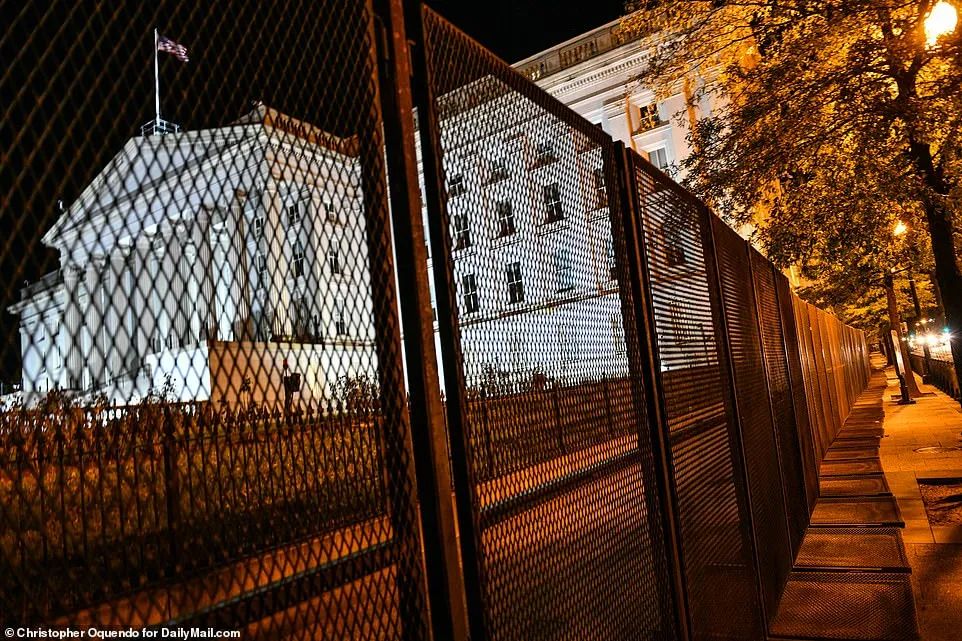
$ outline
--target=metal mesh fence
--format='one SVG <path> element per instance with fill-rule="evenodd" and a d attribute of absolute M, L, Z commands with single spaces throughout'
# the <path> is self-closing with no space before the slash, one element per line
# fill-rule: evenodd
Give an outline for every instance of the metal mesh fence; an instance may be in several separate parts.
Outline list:
<path fill-rule="evenodd" d="M 672 637 L 674 627 L 668 570 L 638 363 L 634 308 L 627 282 L 621 213 L 610 138 L 566 109 L 428 9 L 423 13 L 429 99 L 419 114 L 424 143 L 438 159 L 436 182 L 440 211 L 429 211 L 440 323 L 448 326 L 441 336 L 453 438 L 463 437 L 463 449 L 453 446 L 455 475 L 467 481 L 456 497 L 470 504 L 470 519 L 461 535 L 474 537 L 464 565 L 475 563 L 480 589 L 477 602 L 467 604 L 480 634 L 493 639 Z"/>
<path fill-rule="evenodd" d="M 717 217 L 712 217 L 713 235 L 733 373 L 736 408 L 745 460 L 749 495 L 753 516 L 758 568 L 766 614 L 773 615 L 784 583 L 792 566 L 793 551 L 790 539 L 782 478 L 783 467 L 779 457 L 768 387 L 768 380 L 755 302 L 755 296 L 748 244 Z M 785 451 L 785 458 L 790 459 L 790 453 Z"/>
<path fill-rule="evenodd" d="M 757 597 L 750 513 L 738 432 L 734 416 L 733 398 L 709 216 L 702 205 L 695 201 L 637 156 L 633 161 L 638 214 L 642 228 L 658 358 L 658 375 L 663 397 L 677 511 L 693 638 L 706 638 L 714 634 L 725 634 L 735 638 L 758 638 L 765 629 Z"/>
<path fill-rule="evenodd" d="M 812 434 L 816 462 L 820 464 L 852 409 L 859 393 L 867 386 L 869 378 L 868 348 L 863 334 L 842 324 L 837 318 L 801 300 L 792 294 L 791 298 L 798 336 L 799 358 L 809 414 L 814 420 L 814 428 L 804 434 Z M 805 477 L 811 479 L 810 470 Z"/>
<path fill-rule="evenodd" d="M 139 627 L 165 623 L 239 630 L 250 638 L 427 638 L 392 255 L 373 14 L 369 2 L 326 0 L 272 4 L 227 3 L 205 14 L 186 2 L 97 6 L 92 13 L 69 3 L 26 3 L 4 35 L 3 95 L 12 97 L 3 118 L 15 134 L 4 164 L 4 207 L 19 208 L 3 258 L 15 268 L 3 292 L 22 339 L 4 341 L 3 358 L 22 366 L 21 387 L 0 415 L 0 616 L 5 623 Z M 152 62 L 165 100 L 153 103 Z M 33 280 L 15 296 L 8 284 L 22 278 Z"/>
<path fill-rule="evenodd" d="M 804 476 L 800 437 L 802 426 L 797 423 L 793 403 L 787 351 L 776 287 L 776 270 L 758 251 L 749 250 L 760 331 L 781 473 L 782 488 L 789 520 L 789 531 L 792 558 L 797 553 L 807 524 L 807 507 L 809 500 Z"/>
<path fill-rule="evenodd" d="M 785 356 L 785 372 L 769 376 L 771 381 L 780 381 L 782 376 L 786 376 L 789 385 L 784 402 L 786 414 L 790 411 L 794 421 L 794 433 L 798 443 L 800 464 L 799 471 L 802 475 L 808 514 L 813 509 L 818 496 L 818 470 L 813 441 L 813 419 L 809 412 L 804 381 L 800 342 L 802 337 L 796 324 L 795 309 L 793 297 L 787 277 L 776 271 L 774 280 Z M 780 383 L 772 382 L 773 401 L 778 407 L 777 393 Z M 791 476 L 786 470 L 786 488 L 792 488 Z M 798 489 L 787 489 L 786 494 L 798 496 Z M 774 330 L 765 330 L 769 337 L 778 333 Z M 786 432 L 780 430 L 780 438 L 785 439 Z M 786 444 L 783 449 L 789 450 L 792 444 Z M 759 309 L 767 309 L 769 305 L 763 304 Z M 765 312 L 771 324 L 770 312 Z M 774 367 L 779 367 L 773 355 Z M 765 291 L 766 287 L 762 286 L 758 290 Z M 796 507 L 791 514 L 798 512 Z M 772 339 L 767 337 L 766 344 Z M 768 279 L 763 275 L 759 279 Z M 805 521 L 796 516 L 799 521 Z"/>
<path fill-rule="evenodd" d="M 784 276 L 689 194 L 417 2 L 405 17 L 399 0 L 225 3 L 214 13 L 177 0 L 84 12 L 69 3 L 26 3 L 0 41 L 9 61 L 0 75 L 10 131 L 2 169 L 6 322 L 0 412 L 0 624 L 28 626 L 198 627 L 241 631 L 243 638 L 406 639 L 764 638 L 818 493 L 817 466 L 869 377 L 864 336 L 794 297 Z"/>

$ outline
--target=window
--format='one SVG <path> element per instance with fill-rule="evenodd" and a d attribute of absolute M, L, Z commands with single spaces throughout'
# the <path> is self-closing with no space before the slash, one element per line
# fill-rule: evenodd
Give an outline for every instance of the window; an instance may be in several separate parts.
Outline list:
<path fill-rule="evenodd" d="M 606 244 L 606 261 L 607 273 L 609 280 L 613 281 L 617 280 L 618 276 L 617 262 L 614 245 L 614 239 L 608 236 Z"/>
<path fill-rule="evenodd" d="M 465 249 L 471 246 L 470 228 L 469 227 L 467 215 L 463 214 L 455 214 L 453 217 L 454 235 L 455 245 L 454 249 Z"/>
<path fill-rule="evenodd" d="M 297 225 L 301 222 L 303 214 L 301 203 L 296 202 L 291 204 L 287 207 L 288 225 L 292 227 Z"/>
<path fill-rule="evenodd" d="M 513 304 L 524 302 L 524 289 L 520 264 L 519 262 L 514 262 L 507 265 L 507 275 L 509 302 Z"/>
<path fill-rule="evenodd" d="M 602 168 L 596 168 L 593 172 L 593 183 L 595 198 L 595 208 L 599 209 L 608 206 L 605 176 Z"/>
<path fill-rule="evenodd" d="M 338 336 L 346 336 L 348 335 L 344 301 L 340 299 L 335 301 L 334 310 L 334 322 L 335 334 Z"/>
<path fill-rule="evenodd" d="M 333 244 L 331 244 L 328 249 L 327 256 L 329 269 L 332 275 L 342 275 L 342 267 L 338 248 Z"/>
<path fill-rule="evenodd" d="M 667 150 L 664 146 L 648 152 L 648 158 L 652 165 L 653 165 L 662 171 L 667 172 L 668 166 Z"/>
<path fill-rule="evenodd" d="M 491 162 L 490 168 L 489 181 L 492 183 L 507 179 L 509 177 L 509 173 L 506 162 L 504 158 L 500 158 Z"/>
<path fill-rule="evenodd" d="M 259 213 L 253 218 L 252 223 L 252 228 L 255 240 L 260 240 L 264 235 L 265 222 L 265 218 L 263 214 Z"/>
<path fill-rule="evenodd" d="M 292 263 L 293 267 L 294 277 L 303 277 L 305 270 L 305 256 L 303 247 L 299 241 L 295 243 L 293 251 L 293 258 Z"/>
<path fill-rule="evenodd" d="M 675 267 L 683 265 L 687 262 L 683 241 L 683 231 L 680 220 L 671 220 L 661 224 L 662 238 L 664 245 L 664 255 L 667 266 L 671 267 Z"/>
<path fill-rule="evenodd" d="M 323 206 L 328 222 L 333 223 L 339 222 L 339 218 L 336 211 L 334 204 L 328 201 L 324 201 Z"/>
<path fill-rule="evenodd" d="M 688 318 L 681 304 L 675 300 L 671 300 L 668 305 L 669 318 L 672 334 L 675 344 L 680 345 L 690 343 L 694 337 L 694 333 L 692 325 L 692 320 Z"/>
<path fill-rule="evenodd" d="M 558 221 L 564 218 L 560 194 L 560 185 L 556 182 L 551 184 L 543 186 L 543 195 L 546 212 L 546 222 L 549 223 Z"/>
<path fill-rule="evenodd" d="M 537 144 L 536 153 L 536 157 L 535 166 L 541 166 L 555 161 L 558 159 L 552 142 L 546 142 Z"/>
<path fill-rule="evenodd" d="M 563 361 L 570 362 L 575 362 L 581 359 L 579 338 L 576 329 L 570 324 L 563 321 L 557 326 L 557 337 L 559 353 Z"/>
<path fill-rule="evenodd" d="M 466 191 L 463 174 L 455 174 L 450 178 L 448 188 L 448 194 L 453 197 L 461 195 Z"/>
<path fill-rule="evenodd" d="M 615 313 L 610 315 L 610 318 L 614 350 L 616 354 L 626 354 L 626 344 L 624 327 L 622 321 L 622 315 Z"/>
<path fill-rule="evenodd" d="M 462 290 L 463 302 L 465 313 L 469 314 L 478 312 L 480 308 L 476 277 L 475 274 L 468 274 L 462 277 Z"/>
<path fill-rule="evenodd" d="M 553 259 L 556 281 L 556 291 L 561 292 L 570 290 L 574 288 L 573 271 L 570 250 L 564 247 L 556 247 L 553 254 Z"/>
<path fill-rule="evenodd" d="M 650 130 L 664 124 L 661 120 L 658 112 L 657 103 L 651 103 L 635 109 L 634 117 L 636 118 L 635 128 L 633 133 L 638 133 Z"/>
<path fill-rule="evenodd" d="M 498 237 L 502 238 L 516 234 L 515 216 L 512 205 L 510 201 L 500 201 L 497 206 L 497 210 L 499 230 Z"/>
<path fill-rule="evenodd" d="M 267 271 L 267 260 L 266 256 L 258 252 L 255 257 L 255 262 L 258 273 L 264 275 Z"/>
<path fill-rule="evenodd" d="M 294 322 L 293 335 L 298 338 L 307 338 L 310 334 L 310 308 L 308 300 L 304 296 L 294 300 Z"/>

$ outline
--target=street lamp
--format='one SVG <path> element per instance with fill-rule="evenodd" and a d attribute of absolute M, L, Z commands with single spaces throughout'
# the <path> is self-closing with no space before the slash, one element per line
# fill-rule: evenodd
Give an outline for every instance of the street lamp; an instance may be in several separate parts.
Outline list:
<path fill-rule="evenodd" d="M 957 12 L 954 6 L 948 2 L 941 0 L 935 4 L 924 22 L 924 29 L 926 37 L 926 43 L 930 46 L 935 45 L 940 37 L 950 34 L 955 30 L 958 20 Z"/>
<path fill-rule="evenodd" d="M 901 331 L 901 320 L 894 288 L 894 274 L 909 270 L 909 266 L 899 269 L 893 267 L 885 272 L 884 281 L 894 354 L 893 359 L 899 379 L 902 399 L 899 404 L 914 404 L 913 397 L 919 397 L 921 393 L 913 376 L 908 343 L 903 338 Z M 903 236 L 909 231 L 909 227 L 902 220 L 897 220 L 892 230 L 893 236 L 898 237 Z M 916 297 L 916 319 L 921 316 Z"/>

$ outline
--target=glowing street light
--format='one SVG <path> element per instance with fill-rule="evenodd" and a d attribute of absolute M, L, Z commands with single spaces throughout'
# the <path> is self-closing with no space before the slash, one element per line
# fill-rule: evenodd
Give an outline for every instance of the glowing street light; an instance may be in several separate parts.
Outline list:
<path fill-rule="evenodd" d="M 893 231 L 893 235 L 898 236 L 905 234 L 908 230 L 907 226 L 902 220 L 898 220 L 895 225 Z"/>
<path fill-rule="evenodd" d="M 926 36 L 926 41 L 929 46 L 935 45 L 939 38 L 945 35 L 951 34 L 955 30 L 958 20 L 957 12 L 954 6 L 948 2 L 941 0 L 935 4 L 928 16 L 924 22 L 924 29 Z"/>

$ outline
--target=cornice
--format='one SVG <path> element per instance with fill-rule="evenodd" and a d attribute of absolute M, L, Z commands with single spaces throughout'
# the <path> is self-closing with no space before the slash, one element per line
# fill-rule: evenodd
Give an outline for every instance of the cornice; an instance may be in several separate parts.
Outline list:
<path fill-rule="evenodd" d="M 630 57 L 618 59 L 603 65 L 596 71 L 583 74 L 574 73 L 568 80 L 563 80 L 554 85 L 547 83 L 541 85 L 543 89 L 558 98 L 573 93 L 586 87 L 609 79 L 637 67 L 643 66 L 649 55 L 646 51 L 640 51 Z"/>

